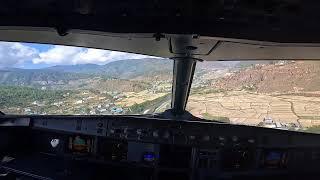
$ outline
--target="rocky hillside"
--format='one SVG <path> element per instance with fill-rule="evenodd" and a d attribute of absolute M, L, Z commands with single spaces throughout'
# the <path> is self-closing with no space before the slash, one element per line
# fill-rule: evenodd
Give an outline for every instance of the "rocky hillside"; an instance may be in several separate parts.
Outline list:
<path fill-rule="evenodd" d="M 216 81 L 211 84 L 215 89 L 228 90 L 239 90 L 244 89 L 264 93 L 278 92 L 280 93 L 293 92 L 320 91 L 320 62 L 316 61 L 297 61 L 295 62 L 282 63 L 268 64 L 257 64 L 253 66 L 240 69 L 240 70 L 222 78 Z"/>

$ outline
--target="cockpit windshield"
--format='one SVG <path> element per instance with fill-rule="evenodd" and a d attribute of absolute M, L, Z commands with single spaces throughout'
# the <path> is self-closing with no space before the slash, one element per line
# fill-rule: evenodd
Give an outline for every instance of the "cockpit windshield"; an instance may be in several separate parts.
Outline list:
<path fill-rule="evenodd" d="M 173 64 L 172 60 L 156 57 L 127 53 L 104 50 L 86 48 L 65 46 L 10 42 L 0 42 L 0 110 L 7 114 L 38 115 L 105 115 L 112 114 L 116 115 L 131 114 L 150 114 L 162 112 L 168 108 L 170 108 Z"/>
<path fill-rule="evenodd" d="M 153 114 L 163 112 L 171 107 L 173 76 L 173 60 L 157 57 L 128 53 L 79 47 L 12 42 L 0 42 L 0 110 L 6 114 L 33 115 L 110 115 Z M 194 116 L 208 120 L 221 121 L 227 123 L 300 131 L 318 132 L 320 128 L 320 62 L 314 61 L 264 60 L 266 61 L 213 61 L 197 62 L 196 68 L 186 109 Z"/>
<path fill-rule="evenodd" d="M 320 62 L 316 61 L 288 61 L 279 60 L 275 61 L 236 61 L 202 62 L 197 64 L 187 108 L 193 115 L 202 118 L 216 120 L 229 123 L 264 127 L 289 130 L 319 132 L 320 118 Z"/>

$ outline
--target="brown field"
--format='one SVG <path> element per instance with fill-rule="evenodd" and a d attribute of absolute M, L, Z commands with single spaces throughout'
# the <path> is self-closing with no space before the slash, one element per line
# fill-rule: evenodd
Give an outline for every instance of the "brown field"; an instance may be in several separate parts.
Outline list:
<path fill-rule="evenodd" d="M 286 123 L 293 123 L 301 125 L 303 127 L 307 127 L 315 125 L 320 125 L 320 98 L 317 93 L 313 93 L 314 95 L 303 96 L 300 94 L 297 95 L 293 94 L 288 95 L 274 94 L 269 94 L 253 93 L 245 91 L 225 91 L 227 92 L 213 93 L 197 93 L 190 95 L 187 109 L 195 116 L 201 117 L 205 114 L 209 114 L 210 116 L 221 117 L 228 117 L 232 123 L 239 124 L 256 125 L 266 117 L 270 117 L 276 121 Z"/>

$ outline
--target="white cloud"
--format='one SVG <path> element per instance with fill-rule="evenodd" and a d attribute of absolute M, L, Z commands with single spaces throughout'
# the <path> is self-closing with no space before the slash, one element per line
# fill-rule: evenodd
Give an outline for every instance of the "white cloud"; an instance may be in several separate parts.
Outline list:
<path fill-rule="evenodd" d="M 87 63 L 104 64 L 108 62 L 125 59 L 139 59 L 143 58 L 152 57 L 150 56 L 140 55 L 136 54 L 120 52 L 105 50 L 87 48 L 73 47 L 55 45 L 55 46 L 47 51 L 39 53 L 39 57 L 34 58 L 33 61 L 34 64 L 44 63 L 45 64 L 83 64 Z"/>
<path fill-rule="evenodd" d="M 29 44 L 16 42 L 0 42 L 0 67 L 23 67 L 28 64 L 32 63 L 36 65 L 36 64 L 57 65 L 62 65 L 94 63 L 95 64 L 105 64 L 108 62 L 126 59 L 138 59 L 151 57 L 153 56 L 148 56 L 136 54 L 105 50 L 86 48 L 66 46 L 52 45 L 42 45 L 30 46 Z M 37 48 L 44 46 L 46 50 L 42 52 Z"/>
<path fill-rule="evenodd" d="M 39 57 L 35 58 L 32 60 L 34 64 L 44 63 L 49 64 L 72 64 L 73 57 L 77 54 L 81 52 L 81 48 L 76 47 L 62 46 L 54 46 L 54 47 L 50 49 L 47 51 L 39 53 Z"/>
<path fill-rule="evenodd" d="M 15 42 L 0 42 L 0 67 L 6 67 L 19 66 L 23 66 L 23 63 L 36 57 L 38 53 L 38 51 L 34 48 L 27 46 L 21 43 Z"/>

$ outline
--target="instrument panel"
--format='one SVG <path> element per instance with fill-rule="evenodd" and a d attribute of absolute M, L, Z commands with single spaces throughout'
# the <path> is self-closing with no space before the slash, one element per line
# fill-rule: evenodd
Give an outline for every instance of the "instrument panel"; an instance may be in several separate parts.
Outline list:
<path fill-rule="evenodd" d="M 206 147 L 229 147 L 236 146 L 275 147 L 279 148 L 284 147 L 320 147 L 319 135 L 306 133 L 248 126 L 224 124 L 212 122 L 190 121 L 183 121 L 129 116 L 104 116 L 100 117 L 82 116 L 77 117 L 71 116 L 55 116 L 43 117 L 31 117 L 31 127 L 37 129 L 44 129 L 62 131 L 81 134 L 105 137 L 116 139 L 141 142 L 171 144 Z"/>
<path fill-rule="evenodd" d="M 291 174 L 307 172 L 317 172 L 320 161 L 320 148 L 319 135 L 288 131 L 238 125 L 234 125 L 203 121 L 184 121 L 134 116 L 45 116 L 23 117 L 8 117 L 1 118 L 6 126 L 13 126 L 17 125 L 26 127 L 31 131 L 32 147 L 37 151 L 75 159 L 79 158 L 114 166 L 131 166 L 148 169 L 152 177 L 156 175 L 162 180 L 172 176 L 172 172 L 176 176 L 182 175 L 180 179 L 206 179 L 216 177 L 223 178 L 228 177 L 259 176 L 267 174 L 271 175 L 278 174 Z"/>

